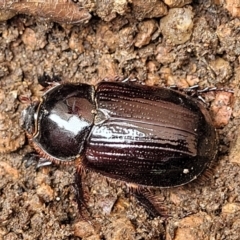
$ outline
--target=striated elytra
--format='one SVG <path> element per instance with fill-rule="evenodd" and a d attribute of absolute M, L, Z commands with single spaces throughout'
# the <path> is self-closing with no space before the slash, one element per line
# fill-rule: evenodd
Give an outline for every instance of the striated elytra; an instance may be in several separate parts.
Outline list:
<path fill-rule="evenodd" d="M 79 169 L 95 171 L 111 178 L 124 181 L 129 184 L 140 186 L 171 187 L 185 184 L 197 178 L 212 162 L 215 158 L 217 153 L 217 139 L 216 132 L 208 112 L 198 101 L 191 97 L 170 89 L 128 84 L 124 83 L 103 82 L 95 86 L 83 84 L 66 84 L 54 86 L 44 94 L 41 101 L 30 105 L 24 112 L 24 126 L 30 141 L 42 157 L 54 162 L 64 162 L 69 163 L 73 161 L 77 162 Z"/>

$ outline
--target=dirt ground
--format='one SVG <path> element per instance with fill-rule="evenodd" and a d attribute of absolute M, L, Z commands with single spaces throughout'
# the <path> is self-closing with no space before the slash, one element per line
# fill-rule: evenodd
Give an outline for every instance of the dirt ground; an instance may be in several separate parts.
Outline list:
<path fill-rule="evenodd" d="M 240 138 L 239 117 L 240 119 L 239 88 L 240 70 L 239 66 L 240 56 L 240 20 L 231 16 L 222 6 L 207 0 L 192 1 L 174 1 L 190 4 L 176 8 L 169 8 L 160 1 L 112 1 L 84 1 L 83 5 L 86 9 L 80 17 L 80 23 L 69 25 L 69 14 L 57 12 L 53 13 L 45 12 L 52 10 L 52 5 L 46 9 L 24 11 L 18 7 L 18 12 L 31 15 L 15 15 L 16 6 L 3 9 L 0 15 L 9 14 L 14 17 L 0 23 L 0 182 L 0 239 L 9 240 L 18 239 L 35 239 L 132 240 L 153 240 L 157 239 L 178 240 L 201 240 L 240 239 Z M 87 205 L 91 214 L 91 223 L 82 220 L 78 212 L 73 189 L 75 167 L 71 166 L 50 166 L 36 170 L 34 165 L 27 167 L 23 157 L 32 150 L 25 137 L 25 133 L 21 128 L 21 113 L 27 105 L 18 100 L 25 97 L 35 100 L 41 96 L 43 88 L 38 84 L 38 78 L 45 72 L 51 76 L 56 75 L 68 82 L 82 82 L 95 85 L 104 79 L 113 79 L 117 77 L 135 79 L 142 84 L 161 86 L 177 85 L 184 88 L 198 83 L 200 88 L 216 86 L 234 90 L 234 95 L 227 92 L 211 92 L 203 95 L 210 106 L 210 111 L 219 135 L 219 154 L 214 168 L 199 180 L 185 186 L 169 189 L 154 189 L 156 199 L 163 203 L 169 214 L 168 218 L 151 218 L 145 210 L 131 195 L 128 188 L 120 182 L 109 180 L 96 173 L 89 173 L 84 176 L 84 188 L 87 198 Z M 73 1 L 74 6 L 79 8 L 83 2 Z M 41 18 L 48 17 L 50 21 Z"/>

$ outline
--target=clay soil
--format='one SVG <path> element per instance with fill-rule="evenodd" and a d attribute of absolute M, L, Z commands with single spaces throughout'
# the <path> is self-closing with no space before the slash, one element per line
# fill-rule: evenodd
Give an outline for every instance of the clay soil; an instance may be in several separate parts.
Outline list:
<path fill-rule="evenodd" d="M 171 35 L 172 28 L 169 24 L 169 19 L 164 19 L 153 11 L 159 11 L 154 6 L 158 1 L 152 1 L 151 12 L 147 11 L 149 7 L 146 3 L 144 8 L 131 1 L 119 10 L 111 1 L 101 1 L 93 8 L 88 6 L 92 17 L 88 22 L 75 25 L 43 20 L 37 16 L 19 15 L 0 23 L 0 240 L 36 239 L 131 240 L 164 240 L 203 240 L 240 239 L 240 198 L 239 113 L 239 67 L 240 39 L 239 34 L 240 20 L 231 16 L 226 10 L 210 1 L 196 1 L 182 8 L 184 17 L 188 14 L 190 20 L 186 20 L 188 30 L 184 31 L 185 24 L 181 23 L 183 33 L 178 36 Z M 96 173 L 88 173 L 83 176 L 86 201 L 90 216 L 89 221 L 83 220 L 78 211 L 73 187 L 75 166 L 54 165 L 37 169 L 34 163 L 27 166 L 26 154 L 32 151 L 21 127 L 21 113 L 27 106 L 23 99 L 38 100 L 45 89 L 38 84 L 38 77 L 44 74 L 60 77 L 65 82 L 96 84 L 103 80 L 116 81 L 116 77 L 136 79 L 138 84 L 165 86 L 175 84 L 182 88 L 198 84 L 201 88 L 216 86 L 235 90 L 234 94 L 223 92 L 212 92 L 204 94 L 219 135 L 219 153 L 213 168 L 199 180 L 185 186 L 168 189 L 153 189 L 156 198 L 167 210 L 169 217 L 152 218 L 148 213 L 131 194 L 128 188 L 120 182 L 107 179 Z M 161 14 L 168 16 L 169 8 Z M 170 22 L 178 14 L 173 13 Z"/>

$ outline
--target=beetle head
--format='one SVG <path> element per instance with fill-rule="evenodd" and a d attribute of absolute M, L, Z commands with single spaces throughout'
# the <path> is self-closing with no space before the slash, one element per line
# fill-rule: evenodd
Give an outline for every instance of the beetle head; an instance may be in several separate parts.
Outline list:
<path fill-rule="evenodd" d="M 23 111 L 23 127 L 26 131 L 28 137 L 30 141 L 30 143 L 41 156 L 51 161 L 57 162 L 68 163 L 72 162 L 83 154 L 85 143 L 89 134 L 94 121 L 95 104 L 94 99 L 94 87 L 84 84 L 72 85 L 74 84 L 66 84 L 64 85 L 57 85 L 45 92 L 40 102 L 32 103 L 27 109 Z"/>

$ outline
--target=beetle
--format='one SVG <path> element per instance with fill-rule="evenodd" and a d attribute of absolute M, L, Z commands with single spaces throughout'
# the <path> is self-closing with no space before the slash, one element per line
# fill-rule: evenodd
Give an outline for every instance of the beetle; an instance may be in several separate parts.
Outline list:
<path fill-rule="evenodd" d="M 143 189 L 150 187 L 174 187 L 186 184 L 194 180 L 205 170 L 209 167 L 216 157 L 218 144 L 216 131 L 212 123 L 211 118 L 206 108 L 197 100 L 178 91 L 166 88 L 153 87 L 119 82 L 102 82 L 95 86 L 84 84 L 73 84 L 69 83 L 55 85 L 46 91 L 39 102 L 33 103 L 24 111 L 23 116 L 24 127 L 30 142 L 38 153 L 43 157 L 55 163 L 66 163 L 77 162 L 78 179 L 81 170 L 88 170 L 100 173 L 107 177 L 123 181 L 130 186 Z M 145 200 L 145 205 L 149 205 L 149 201 Z M 78 194 L 79 199 L 82 194 Z"/>

